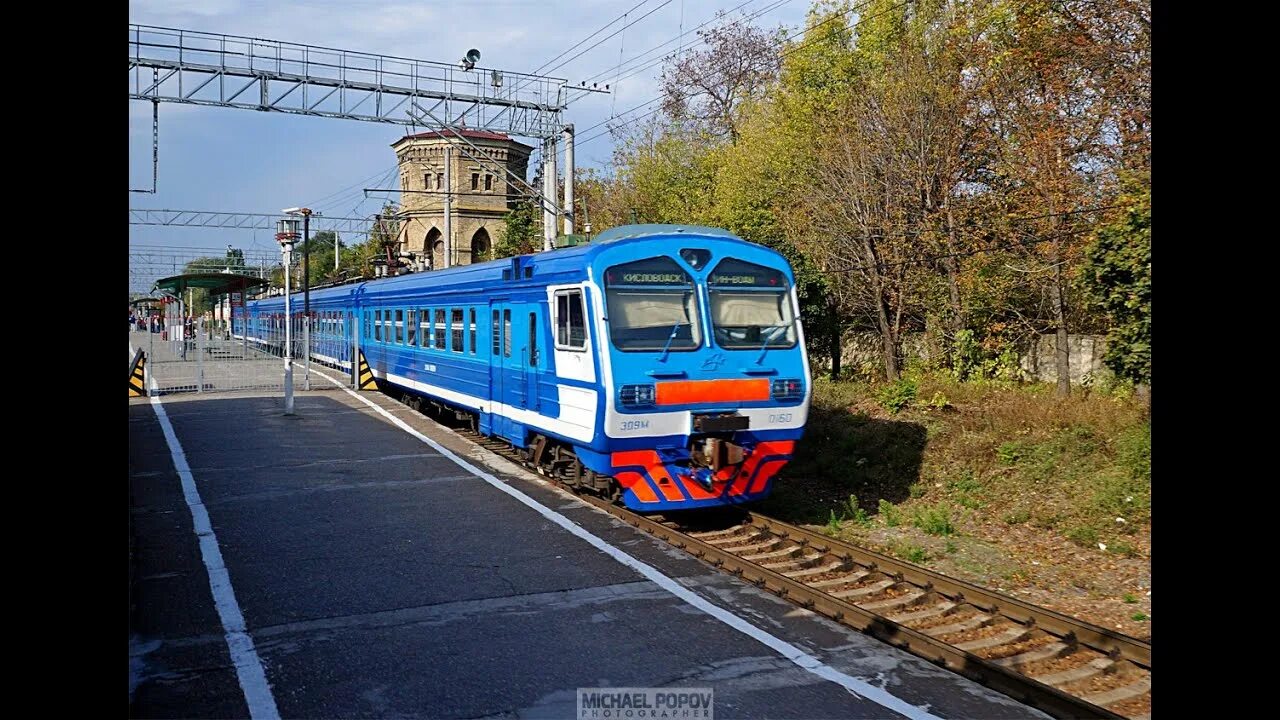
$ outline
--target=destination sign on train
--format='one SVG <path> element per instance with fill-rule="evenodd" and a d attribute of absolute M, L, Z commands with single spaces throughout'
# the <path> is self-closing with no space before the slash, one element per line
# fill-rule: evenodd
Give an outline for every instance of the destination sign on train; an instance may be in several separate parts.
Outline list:
<path fill-rule="evenodd" d="M 721 262 L 708 277 L 708 284 L 718 286 L 782 287 L 786 285 L 784 276 L 777 270 L 730 258 Z"/>
<path fill-rule="evenodd" d="M 690 276 L 672 260 L 664 258 L 654 258 L 612 267 L 606 273 L 606 283 L 612 286 L 629 285 L 691 285 Z"/>

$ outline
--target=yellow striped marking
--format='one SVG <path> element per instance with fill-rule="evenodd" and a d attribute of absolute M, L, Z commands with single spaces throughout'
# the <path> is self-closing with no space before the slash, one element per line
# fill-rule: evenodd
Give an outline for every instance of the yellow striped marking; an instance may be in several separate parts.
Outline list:
<path fill-rule="evenodd" d="M 144 368 L 145 362 L 145 351 L 139 350 L 130 370 L 129 391 L 129 397 L 146 397 Z"/>
<path fill-rule="evenodd" d="M 376 380 L 373 374 L 362 350 L 358 351 L 358 390 L 377 389 Z"/>

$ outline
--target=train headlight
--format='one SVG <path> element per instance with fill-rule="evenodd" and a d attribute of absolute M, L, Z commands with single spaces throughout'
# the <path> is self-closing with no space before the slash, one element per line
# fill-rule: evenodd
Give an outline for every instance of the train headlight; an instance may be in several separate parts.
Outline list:
<path fill-rule="evenodd" d="M 632 408 L 651 406 L 655 404 L 655 386 L 652 384 L 633 384 L 622 386 L 620 392 L 620 402 L 623 407 Z"/>
<path fill-rule="evenodd" d="M 771 397 L 775 400 L 785 401 L 786 400 L 797 400 L 802 398 L 804 392 L 802 380 L 798 379 L 773 379 L 771 385 Z"/>

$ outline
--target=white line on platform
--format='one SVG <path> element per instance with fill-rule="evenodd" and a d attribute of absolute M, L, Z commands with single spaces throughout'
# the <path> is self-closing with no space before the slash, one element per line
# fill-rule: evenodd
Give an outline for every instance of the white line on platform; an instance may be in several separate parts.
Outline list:
<path fill-rule="evenodd" d="M 921 720 L 939 720 L 936 716 L 891 694 L 883 689 L 833 668 L 794 645 L 750 623 L 694 593 L 660 571 L 608 543 L 559 513 L 545 506 L 491 474 L 473 466 L 442 445 L 424 435 L 380 406 L 346 387 L 340 382 L 323 373 L 317 373 L 374 410 L 390 422 L 428 445 L 472 474 L 515 499 L 622 564 L 630 567 L 668 592 L 719 621 L 767 646 L 800 667 L 853 693 L 909 718 Z"/>
<path fill-rule="evenodd" d="M 244 619 L 236 598 L 207 512 L 198 492 L 184 452 L 176 436 L 159 397 L 152 397 L 150 401 L 159 421 L 180 479 L 184 497 L 190 511 L 216 608 L 222 624 L 230 654 L 252 720 L 278 720 L 280 716 L 253 641 L 246 629 Z"/>

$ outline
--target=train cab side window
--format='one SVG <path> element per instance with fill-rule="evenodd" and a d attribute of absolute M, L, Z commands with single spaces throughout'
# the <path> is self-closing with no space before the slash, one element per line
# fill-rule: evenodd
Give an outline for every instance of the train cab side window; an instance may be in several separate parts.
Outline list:
<path fill-rule="evenodd" d="M 502 341 L 499 310 L 492 310 L 492 323 L 491 330 L 492 346 L 491 350 L 494 357 L 498 356 L 501 350 Z"/>
<path fill-rule="evenodd" d="M 582 292 L 578 290 L 556 292 L 556 327 L 555 348 L 560 349 L 583 350 L 586 346 L 586 334 Z"/>
<path fill-rule="evenodd" d="M 382 310 L 375 310 L 374 340 L 380 342 L 382 338 L 381 332 L 382 326 Z"/>
<path fill-rule="evenodd" d="M 511 311 L 506 308 L 503 312 L 503 356 L 508 359 L 511 355 Z"/>
<path fill-rule="evenodd" d="M 536 367 L 538 363 L 537 334 L 537 317 L 536 313 L 529 313 L 529 348 L 530 352 L 529 357 L 529 366 Z"/>
<path fill-rule="evenodd" d="M 463 311 L 459 308 L 451 309 L 450 321 L 451 351 L 460 353 L 464 352 L 464 344 Z"/>
<path fill-rule="evenodd" d="M 435 309 L 435 324 L 434 347 L 441 350 L 446 349 L 446 344 L 445 321 L 446 314 L 444 309 Z"/>
<path fill-rule="evenodd" d="M 406 344 L 411 347 L 417 345 L 417 309 L 409 309 L 407 313 L 407 318 L 406 329 L 407 333 Z"/>
<path fill-rule="evenodd" d="M 477 316 L 475 308 L 471 308 L 469 316 L 470 354 L 474 355 L 477 354 Z"/>

